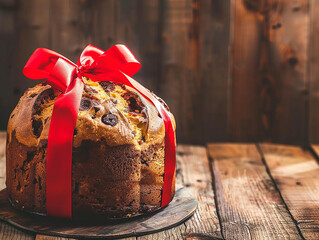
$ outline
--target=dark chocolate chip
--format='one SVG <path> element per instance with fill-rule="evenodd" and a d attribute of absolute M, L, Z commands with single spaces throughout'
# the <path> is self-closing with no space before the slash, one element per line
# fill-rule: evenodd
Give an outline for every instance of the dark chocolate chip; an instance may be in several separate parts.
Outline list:
<path fill-rule="evenodd" d="M 127 102 L 129 106 L 129 111 L 132 112 L 139 113 L 143 110 L 144 106 L 139 97 L 138 96 L 138 95 L 129 92 L 122 95 L 122 96 Z"/>
<path fill-rule="evenodd" d="M 32 122 L 32 130 L 34 135 L 38 138 L 39 138 L 42 132 L 43 128 L 43 124 L 41 119 L 34 119 Z"/>
<path fill-rule="evenodd" d="M 101 109 L 98 107 L 94 107 L 95 114 L 96 113 Z"/>
<path fill-rule="evenodd" d="M 18 184 L 16 188 L 17 191 L 20 191 L 21 190 L 21 186 L 19 181 Z"/>
<path fill-rule="evenodd" d="M 103 123 L 107 125 L 114 126 L 118 123 L 118 119 L 117 118 L 114 114 L 110 113 L 106 115 L 103 115 L 101 120 L 102 120 Z"/>
<path fill-rule="evenodd" d="M 81 99 L 80 106 L 79 110 L 81 111 L 85 111 L 89 110 L 92 106 L 92 102 L 90 100 L 86 99 Z"/>
<path fill-rule="evenodd" d="M 75 127 L 74 132 L 73 134 L 74 136 L 78 134 L 78 131 Z"/>
<path fill-rule="evenodd" d="M 38 177 L 39 189 L 41 190 L 42 189 L 42 185 L 41 178 L 39 175 Z"/>
<path fill-rule="evenodd" d="M 12 114 L 10 118 L 12 119 L 13 118 L 15 114 Z"/>
<path fill-rule="evenodd" d="M 122 89 L 125 90 L 126 90 L 126 85 L 122 84 L 119 84 Z"/>
<path fill-rule="evenodd" d="M 26 171 L 28 168 L 28 164 L 32 161 L 36 154 L 36 151 L 29 151 L 31 152 L 27 152 L 27 155 L 26 160 L 24 160 L 21 168 L 19 168 L 23 171 Z"/>
<path fill-rule="evenodd" d="M 116 90 L 115 89 L 115 84 L 113 82 L 107 81 L 102 81 L 104 82 L 99 82 L 99 83 L 102 87 L 106 93 L 112 91 Z"/>
<path fill-rule="evenodd" d="M 75 182 L 75 187 L 73 193 L 78 193 L 79 192 L 79 188 L 80 184 L 79 182 Z"/>
<path fill-rule="evenodd" d="M 39 143 L 39 146 L 44 148 L 47 147 L 48 140 L 46 139 L 41 139 Z"/>

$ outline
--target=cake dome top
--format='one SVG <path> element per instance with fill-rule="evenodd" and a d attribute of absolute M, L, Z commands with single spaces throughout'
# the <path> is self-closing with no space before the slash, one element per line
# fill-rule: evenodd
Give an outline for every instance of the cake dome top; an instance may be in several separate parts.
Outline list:
<path fill-rule="evenodd" d="M 73 147 L 79 147 L 83 141 L 104 141 L 110 146 L 133 144 L 138 149 L 142 150 L 151 144 L 160 143 L 164 140 L 165 132 L 164 123 L 153 104 L 145 98 L 133 88 L 121 84 L 117 84 L 110 82 L 94 82 L 87 78 L 83 77 L 84 88 L 79 109 L 78 116 L 74 132 Z M 8 125 L 8 136 L 10 137 L 14 131 L 16 137 L 19 142 L 27 146 L 39 146 L 47 144 L 50 123 L 55 100 L 62 93 L 43 82 L 27 90 L 22 97 L 10 117 Z M 163 100 L 154 95 L 167 109 L 169 109 Z M 174 129 L 175 127 L 174 116 L 170 113 Z"/>

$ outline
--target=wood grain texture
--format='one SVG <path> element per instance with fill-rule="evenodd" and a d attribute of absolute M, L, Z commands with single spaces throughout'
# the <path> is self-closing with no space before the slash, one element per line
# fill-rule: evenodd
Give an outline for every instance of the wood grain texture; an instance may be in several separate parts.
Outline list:
<path fill-rule="evenodd" d="M 185 142 L 191 142 L 194 133 L 199 125 L 195 124 L 194 103 L 198 100 L 196 97 L 196 91 L 198 94 L 199 79 L 196 79 L 196 69 L 197 60 L 193 60 L 191 53 L 195 54 L 196 50 L 192 50 L 192 44 L 196 44 L 193 39 L 196 35 L 191 35 L 193 7 L 196 8 L 196 5 L 192 6 L 192 1 L 186 0 L 163 0 L 163 6 L 161 32 L 161 45 L 162 49 L 160 67 L 161 65 L 160 95 L 168 104 L 176 117 L 176 121 L 178 126 L 176 135 L 178 139 L 185 139 Z M 192 125 L 194 128 L 188 128 L 187 125 Z"/>
<path fill-rule="evenodd" d="M 221 223 L 223 237 L 226 239 L 301 239 L 296 226 L 280 197 L 271 179 L 268 174 L 257 149 L 254 144 L 208 144 L 209 155 L 213 160 L 212 165 L 215 181 L 215 192 L 217 200 L 217 207 Z"/>
<path fill-rule="evenodd" d="M 195 123 L 192 127 L 199 126 L 197 133 L 191 143 L 195 143 L 204 145 L 208 142 L 219 141 L 226 141 L 230 138 L 228 128 L 230 100 L 229 96 L 230 92 L 231 81 L 228 69 L 231 60 L 229 56 L 230 22 L 230 15 L 231 9 L 230 0 L 217 0 L 213 1 L 207 0 L 201 0 L 199 3 L 199 24 L 198 28 L 199 38 L 199 56 L 198 74 L 201 79 L 200 85 L 201 93 L 192 101 L 197 100 L 195 107 L 198 111 L 194 113 Z"/>
<path fill-rule="evenodd" d="M 260 146 L 266 162 L 269 168 L 271 174 L 277 185 L 286 204 L 297 223 L 305 239 L 319 239 L 319 197 L 318 193 L 319 185 L 319 165 L 318 163 L 308 150 L 305 150 L 299 147 L 268 144 L 261 144 Z"/>
<path fill-rule="evenodd" d="M 0 129 L 5 129 L 11 112 L 14 108 L 15 102 L 12 95 L 14 89 L 12 80 L 10 81 L 12 74 L 13 55 L 12 53 L 15 46 L 14 44 L 15 30 L 15 21 L 14 23 L 16 8 L 17 10 L 16 0 L 1 0 L 0 3 L 0 51 L 1 55 L 0 60 L 0 68 L 1 76 L 5 79 L 0 80 L 5 87 L 0 87 L 0 107 L 1 111 L 0 120 Z"/>
<path fill-rule="evenodd" d="M 66 238 L 53 236 L 45 235 L 37 234 L 35 240 L 76 240 L 72 238 Z"/>
<path fill-rule="evenodd" d="M 27 232 L 22 231 L 6 223 L 2 222 L 0 222 L 0 239 L 9 240 L 33 240 L 35 239 L 35 235 Z"/>
<path fill-rule="evenodd" d="M 91 9 L 87 5 L 87 1 L 73 0 L 56 0 L 50 2 L 50 26 L 49 30 L 50 40 L 50 48 L 59 53 L 65 56 L 74 62 L 77 61 L 84 47 L 86 48 L 85 39 L 89 37 L 92 26 L 90 27 L 91 19 L 87 17 L 88 13 Z M 80 14 L 74 14 L 75 12 Z"/>
<path fill-rule="evenodd" d="M 221 233 L 220 226 L 217 214 L 212 185 L 212 178 L 206 148 L 197 146 L 183 145 L 179 145 L 177 148 L 177 161 L 178 171 L 181 176 L 181 184 L 190 189 L 195 197 L 198 201 L 198 208 L 193 217 L 186 222 L 185 221 L 186 229 L 184 237 L 189 236 L 193 233 L 212 238 L 221 238 Z"/>
<path fill-rule="evenodd" d="M 252 1 L 238 0 L 232 0 L 231 5 L 232 12 L 231 17 L 230 60 L 231 62 L 229 68 L 231 80 L 231 92 L 230 97 L 231 99 L 229 125 L 229 130 L 232 141 L 255 141 L 260 138 L 261 120 L 259 102 L 259 95 L 261 84 L 259 67 L 259 60 L 261 55 L 262 25 L 262 21 L 263 19 L 257 9 L 251 8 L 248 3 Z"/>
<path fill-rule="evenodd" d="M 177 119 L 177 142 L 192 144 L 205 144 L 209 141 L 265 141 L 307 145 L 308 141 L 319 142 L 319 115 L 317 110 L 319 82 L 318 59 L 318 0 L 266 0 L 260 1 L 246 0 L 104 0 L 0 0 L 0 30 L 0 51 L 2 55 L 0 62 L 1 82 L 4 87 L 0 89 L 0 129 L 5 130 L 10 113 L 25 90 L 38 82 L 25 78 L 22 74 L 22 69 L 31 53 L 38 47 L 48 47 L 61 53 L 75 62 L 85 46 L 91 43 L 104 50 L 117 43 L 126 44 L 142 63 L 142 68 L 134 77 L 140 82 L 167 102 Z"/>
<path fill-rule="evenodd" d="M 37 234 L 35 240 L 76 240 L 73 238 L 66 238 L 53 236 L 45 235 Z M 136 240 L 136 237 L 131 237 L 129 238 L 119 238 L 122 240 Z"/>
<path fill-rule="evenodd" d="M 17 0 L 16 25 L 16 38 L 15 47 L 13 53 L 14 57 L 13 61 L 13 70 L 12 80 L 14 87 L 13 98 L 14 96 L 14 105 L 16 104 L 21 96 L 28 87 L 32 87 L 40 81 L 31 80 L 23 76 L 22 70 L 28 59 L 35 49 L 41 47 L 50 47 L 50 0 L 29 0 L 31 1 Z"/>
<path fill-rule="evenodd" d="M 309 125 L 308 129 L 309 133 L 309 139 L 308 139 L 311 144 L 319 144 L 319 107 L 318 109 L 319 103 L 319 67 L 318 69 L 319 61 L 319 13 L 318 15 L 319 9 L 319 2 L 315 0 L 310 0 L 310 28 L 309 51 Z"/>
<path fill-rule="evenodd" d="M 142 65 L 141 69 L 134 77 L 144 86 L 159 95 L 160 75 L 160 70 L 161 46 L 161 21 L 162 1 L 156 0 L 138 0 L 134 5 L 134 10 L 130 11 L 135 13 L 135 19 L 133 27 L 131 22 L 129 22 L 127 28 L 132 30 L 135 34 L 130 34 L 134 36 L 130 43 L 130 46 L 135 53 Z M 126 5 L 122 4 L 122 8 Z"/>
<path fill-rule="evenodd" d="M 276 91 L 277 102 L 275 110 L 275 118 L 273 126 L 273 136 L 272 141 L 288 144 L 307 144 L 308 131 L 307 127 L 308 123 L 308 68 L 309 56 L 308 51 L 309 29 L 309 0 L 301 0 L 299 1 L 279 1 L 273 6 L 269 12 L 269 37 L 270 45 L 269 47 L 270 61 L 274 78 L 274 87 Z"/>
<path fill-rule="evenodd" d="M 260 79 L 260 74 L 258 66 L 259 62 L 261 45 L 261 19 L 258 12 L 249 8 L 244 0 L 231 0 L 231 7 L 232 11 L 231 18 L 231 27 L 230 52 L 231 64 L 229 70 L 230 70 L 231 84 L 231 100 L 229 124 L 229 131 L 232 141 L 255 141 L 259 139 L 261 122 L 259 104 Z"/>

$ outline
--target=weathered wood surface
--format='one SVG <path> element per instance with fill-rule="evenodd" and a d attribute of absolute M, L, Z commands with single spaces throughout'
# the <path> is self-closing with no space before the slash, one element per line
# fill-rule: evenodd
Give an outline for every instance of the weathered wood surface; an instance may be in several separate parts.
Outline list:
<path fill-rule="evenodd" d="M 193 137 L 190 143 L 205 144 L 208 142 L 221 141 L 226 141 L 230 139 L 230 133 L 228 128 L 230 100 L 229 96 L 230 92 L 231 80 L 228 69 L 231 58 L 228 53 L 230 44 L 230 15 L 231 9 L 230 4 L 230 0 L 199 0 L 199 9 L 196 10 L 199 15 L 199 26 L 194 26 L 200 28 L 192 30 L 199 33 L 199 44 L 198 59 L 199 57 L 198 70 L 198 74 L 200 77 L 201 90 L 199 95 L 193 97 L 194 104 L 193 108 L 198 111 L 193 113 L 194 123 L 192 126 L 197 132 L 193 133 Z"/>
<path fill-rule="evenodd" d="M 308 74 L 309 70 L 309 41 L 310 37 L 309 26 L 310 28 L 309 0 L 301 0 L 297 1 L 278 1 L 277 4 L 273 3 L 269 12 L 269 60 L 271 64 L 271 68 L 274 79 L 273 84 L 273 88 L 276 93 L 276 104 L 274 113 L 273 136 L 277 136 L 273 140 L 286 144 L 291 143 L 302 145 L 307 143 L 308 139 L 308 130 L 307 128 L 309 119 L 308 104 L 309 78 Z"/>
<path fill-rule="evenodd" d="M 214 199 L 214 194 L 212 184 L 212 176 L 206 149 L 204 147 L 181 145 L 177 149 L 177 163 L 179 175 L 182 176 L 177 181 L 183 180 L 179 183 L 190 189 L 198 202 L 198 209 L 195 213 L 194 216 L 185 223 L 186 229 L 184 238 L 193 234 L 204 237 L 204 236 L 209 237 L 221 238 L 221 232 Z"/>
<path fill-rule="evenodd" d="M 261 22 L 259 14 L 252 10 L 246 5 L 247 1 L 241 0 L 232 0 L 231 3 L 231 29 L 230 48 L 231 64 L 229 68 L 232 86 L 230 95 L 231 101 L 230 109 L 229 130 L 232 140 L 239 141 L 255 141 L 259 138 L 260 120 L 261 120 L 258 102 L 260 85 L 258 64 L 259 65 L 262 31 L 261 26 Z"/>
<path fill-rule="evenodd" d="M 319 13 L 318 15 L 319 9 L 319 1 L 315 0 L 310 0 L 310 14 L 311 19 L 310 32 L 309 55 L 309 92 L 309 139 L 310 143 L 314 143 L 318 144 L 319 142 L 319 107 L 318 109 L 319 103 L 319 67 L 318 69 L 319 60 Z"/>
<path fill-rule="evenodd" d="M 319 143 L 319 116 L 317 108 L 319 102 L 318 19 L 318 1 L 314 0 L 283 1 L 275 0 L 254 1 L 250 0 L 117 0 L 28 0 L 0 0 L 0 29 L 0 69 L 3 88 L 0 88 L 0 129 L 5 129 L 9 115 L 20 97 L 27 88 L 35 85 L 36 81 L 25 78 L 22 74 L 22 69 L 33 50 L 38 47 L 48 47 L 59 52 L 72 60 L 76 61 L 84 47 L 91 43 L 105 50 L 116 43 L 126 44 L 143 64 L 135 78 L 165 100 L 171 108 L 177 120 L 177 138 L 180 143 L 203 144 L 209 141 L 267 141 L 306 145 L 308 140 Z"/>
<path fill-rule="evenodd" d="M 281 199 L 280 196 L 267 172 L 257 148 L 254 144 L 209 144 L 208 147 L 209 154 L 212 159 L 212 165 L 215 182 L 215 192 L 217 200 L 217 204 L 222 230 L 223 237 L 226 239 L 301 239 L 296 226 L 292 218 Z"/>
<path fill-rule="evenodd" d="M 296 221 L 300 229 L 303 236 L 307 239 L 319 239 L 319 196 L 318 192 L 319 188 L 319 164 L 309 150 L 302 149 L 301 147 L 286 146 L 269 144 L 261 144 L 260 146 L 266 162 L 272 176 L 275 181 L 283 199 L 292 215 Z"/>
<path fill-rule="evenodd" d="M 12 79 L 12 64 L 14 55 L 12 53 L 15 47 L 14 41 L 15 35 L 15 14 L 17 5 L 15 0 L 1 0 L 0 3 L 0 51 L 1 55 L 0 60 L 0 71 L 2 76 L 1 83 L 7 87 L 0 87 L 0 107 L 1 111 L 0 122 L 0 129 L 5 129 L 7 125 L 7 119 L 9 115 L 13 109 L 15 102 L 12 95 L 12 90 L 14 89 L 12 81 L 7 81 L 8 79 Z"/>

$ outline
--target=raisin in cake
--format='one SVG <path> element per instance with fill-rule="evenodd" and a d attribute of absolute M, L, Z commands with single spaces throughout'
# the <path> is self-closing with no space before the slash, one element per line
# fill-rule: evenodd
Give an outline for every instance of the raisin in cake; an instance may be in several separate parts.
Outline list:
<path fill-rule="evenodd" d="M 119 218 L 132 216 L 153 211 L 160 208 L 163 184 L 164 166 L 164 142 L 165 130 L 164 123 L 155 107 L 134 89 L 123 85 L 110 82 L 96 82 L 83 78 L 85 83 L 74 134 L 73 144 L 72 171 L 72 211 L 73 217 L 80 217 L 88 215 L 98 215 L 111 218 Z M 61 93 L 45 83 L 41 83 L 27 90 L 12 113 L 8 122 L 7 151 L 7 187 L 9 199 L 15 207 L 34 213 L 46 215 L 46 157 L 48 133 L 54 103 L 57 96 Z M 173 197 L 175 190 L 174 179 L 171 196 Z M 170 114 L 173 124 L 175 129 L 174 116 Z M 165 103 L 158 98 L 164 106 L 168 109 Z"/>

